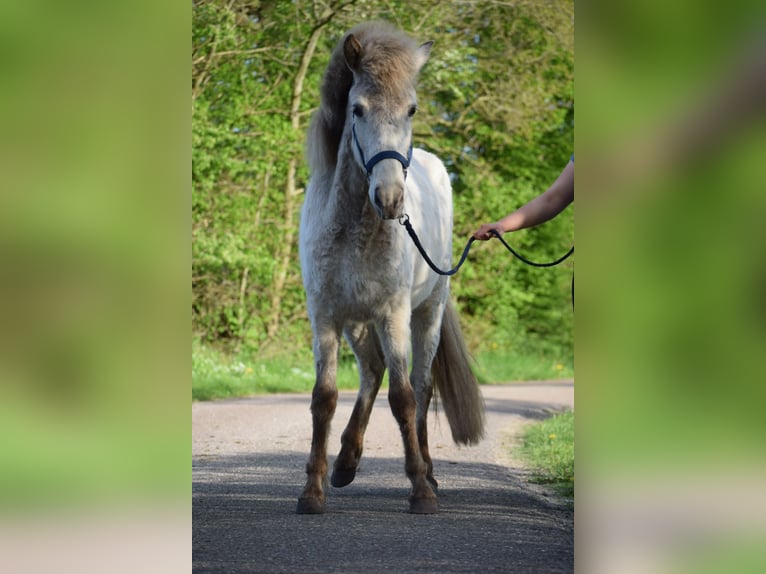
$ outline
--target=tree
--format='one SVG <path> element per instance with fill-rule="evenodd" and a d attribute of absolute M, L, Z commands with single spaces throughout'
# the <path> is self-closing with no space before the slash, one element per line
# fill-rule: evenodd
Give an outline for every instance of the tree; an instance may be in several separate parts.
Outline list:
<path fill-rule="evenodd" d="M 193 103 L 193 294 L 194 327 L 209 340 L 228 340 L 236 346 L 247 340 L 255 346 L 274 340 L 281 326 L 302 308 L 299 274 L 294 258 L 301 178 L 302 136 L 310 110 L 303 102 L 303 87 L 320 37 L 334 17 L 354 2 L 310 3 L 197 2 L 194 6 L 192 95 Z"/>

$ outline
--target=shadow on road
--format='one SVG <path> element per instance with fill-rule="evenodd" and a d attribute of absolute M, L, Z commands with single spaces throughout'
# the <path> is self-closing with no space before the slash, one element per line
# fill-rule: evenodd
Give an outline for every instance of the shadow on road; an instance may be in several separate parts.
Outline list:
<path fill-rule="evenodd" d="M 295 515 L 295 507 L 305 476 L 306 453 L 288 452 L 277 454 L 196 457 L 193 464 L 193 560 L 195 572 L 414 572 L 573 572 L 573 512 L 532 492 L 507 468 L 497 465 L 447 461 L 435 458 L 435 475 L 439 483 L 440 514 L 427 516 L 407 514 L 409 483 L 403 472 L 403 459 L 364 457 L 355 482 L 342 489 L 328 488 L 327 514 L 317 516 Z"/>

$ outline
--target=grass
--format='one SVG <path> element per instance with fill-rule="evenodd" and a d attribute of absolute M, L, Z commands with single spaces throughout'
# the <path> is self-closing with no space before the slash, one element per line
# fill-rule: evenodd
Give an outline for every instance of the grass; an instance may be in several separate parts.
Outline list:
<path fill-rule="evenodd" d="M 523 444 L 520 451 L 523 458 L 529 465 L 533 475 L 533 482 L 551 485 L 558 493 L 567 498 L 573 498 L 574 494 L 574 412 L 567 411 L 528 428 L 523 436 Z"/>
<path fill-rule="evenodd" d="M 314 376 L 313 359 L 309 350 L 298 354 L 261 360 L 244 356 L 232 357 L 195 341 L 192 346 L 192 400 L 209 400 L 281 392 L 308 392 L 313 388 Z M 475 367 L 478 380 L 484 384 L 515 381 L 555 379 L 573 377 L 572 360 L 559 360 L 543 355 L 511 355 L 494 352 L 477 356 Z M 358 371 L 354 359 L 341 360 L 338 371 L 337 383 L 339 389 L 358 389 Z"/>
<path fill-rule="evenodd" d="M 262 360 L 251 360 L 241 357 L 229 357 L 219 351 L 194 343 L 192 350 L 192 399 L 201 401 L 259 394 L 299 392 L 312 391 L 315 377 L 312 357 L 308 354 L 288 357 L 279 357 Z M 338 370 L 337 383 L 339 389 L 355 389 L 359 386 L 356 364 L 352 361 L 341 362 Z"/>
<path fill-rule="evenodd" d="M 534 353 L 513 353 L 493 351 L 477 355 L 475 363 L 475 371 L 480 383 L 485 384 L 519 381 L 546 380 L 568 378 L 573 378 L 574 374 L 573 360 L 569 358 L 555 358 L 546 354 Z"/>

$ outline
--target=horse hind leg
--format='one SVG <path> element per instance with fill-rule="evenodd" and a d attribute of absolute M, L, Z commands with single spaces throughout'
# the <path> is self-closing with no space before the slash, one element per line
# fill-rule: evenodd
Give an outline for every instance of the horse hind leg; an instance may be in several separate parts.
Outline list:
<path fill-rule="evenodd" d="M 353 482 L 363 451 L 364 436 L 374 402 L 382 382 L 385 366 L 379 340 L 374 330 L 363 324 L 357 324 L 347 328 L 344 333 L 357 358 L 360 380 L 360 388 L 352 414 L 341 438 L 341 450 L 334 464 L 331 483 L 334 487 L 343 487 Z"/>
<path fill-rule="evenodd" d="M 327 444 L 331 421 L 336 407 L 338 393 L 336 383 L 338 336 L 333 333 L 326 333 L 324 337 L 315 337 L 316 382 L 313 390 L 311 406 L 313 428 L 311 450 L 306 467 L 307 479 L 304 489 L 298 500 L 296 512 L 300 514 L 322 514 L 325 509 L 325 496 L 324 489 L 327 476 Z"/>

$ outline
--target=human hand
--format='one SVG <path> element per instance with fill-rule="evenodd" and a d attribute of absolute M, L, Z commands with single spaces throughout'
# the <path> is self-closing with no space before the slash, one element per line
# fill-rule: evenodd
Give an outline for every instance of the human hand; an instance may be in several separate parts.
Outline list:
<path fill-rule="evenodd" d="M 493 223 L 489 223 L 481 225 L 479 229 L 473 233 L 473 238 L 484 241 L 488 240 L 495 236 L 492 232 L 493 231 L 502 236 L 505 230 L 501 224 L 497 222 Z"/>

